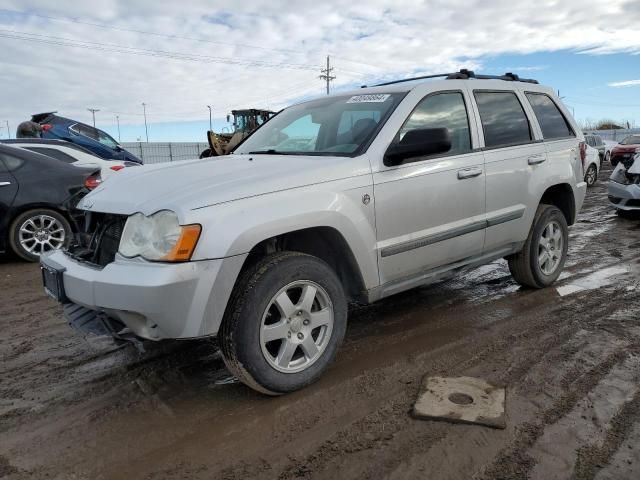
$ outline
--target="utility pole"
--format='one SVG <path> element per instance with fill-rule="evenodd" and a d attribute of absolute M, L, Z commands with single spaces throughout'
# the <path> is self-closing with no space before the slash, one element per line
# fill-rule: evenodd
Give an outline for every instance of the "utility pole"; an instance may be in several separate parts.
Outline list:
<path fill-rule="evenodd" d="M 121 139 L 120 130 L 119 117 L 120 116 L 116 115 L 117 126 L 118 132 L 118 140 L 120 143 Z"/>
<path fill-rule="evenodd" d="M 213 131 L 212 126 L 212 107 L 209 105 L 207 105 L 207 106 L 209 110 L 209 115 L 210 131 Z"/>
<path fill-rule="evenodd" d="M 93 126 L 95 129 L 95 113 L 100 111 L 99 109 L 91 108 L 86 109 L 91 112 L 93 117 Z"/>
<path fill-rule="evenodd" d="M 146 140 L 147 144 L 149 142 L 148 131 L 147 121 L 146 114 L 146 103 L 143 102 L 142 104 L 143 108 L 144 120 L 145 124 Z"/>
<path fill-rule="evenodd" d="M 321 74 L 319 78 L 326 81 L 326 91 L 327 95 L 329 95 L 330 89 L 330 82 L 336 78 L 336 77 L 331 75 L 331 72 L 335 69 L 332 67 L 330 67 L 330 59 L 329 55 L 327 55 L 326 62 L 326 69 L 321 70 Z"/>
<path fill-rule="evenodd" d="M 6 125 L 7 129 L 8 139 L 11 139 L 11 136 L 9 124 L 8 120 L 6 120 Z"/>

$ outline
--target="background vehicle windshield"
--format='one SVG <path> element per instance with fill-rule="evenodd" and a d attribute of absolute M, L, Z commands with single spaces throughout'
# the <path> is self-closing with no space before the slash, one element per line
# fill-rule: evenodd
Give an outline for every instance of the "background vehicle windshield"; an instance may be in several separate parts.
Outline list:
<path fill-rule="evenodd" d="M 295 153 L 319 155 L 349 155 L 359 152 L 374 135 L 400 100 L 404 94 L 364 94 L 326 98 L 293 106 L 281 112 L 258 130 L 233 152 L 237 154 L 250 153 L 291 154 Z"/>
<path fill-rule="evenodd" d="M 640 144 L 640 135 L 632 135 L 627 137 L 619 143 L 623 145 Z"/>

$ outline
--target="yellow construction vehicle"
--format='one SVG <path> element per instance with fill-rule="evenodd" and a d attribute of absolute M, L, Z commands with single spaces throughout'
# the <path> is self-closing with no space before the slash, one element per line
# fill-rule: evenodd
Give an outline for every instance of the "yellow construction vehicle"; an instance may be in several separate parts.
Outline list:
<path fill-rule="evenodd" d="M 207 131 L 207 137 L 209 148 L 205 150 L 200 154 L 200 158 L 227 155 L 243 140 L 248 136 L 256 129 L 272 117 L 276 113 L 272 111 L 256 109 L 247 109 L 243 110 L 232 110 L 234 132 L 230 133 L 216 133 L 211 130 Z M 227 115 L 227 123 L 231 120 L 230 115 Z"/>

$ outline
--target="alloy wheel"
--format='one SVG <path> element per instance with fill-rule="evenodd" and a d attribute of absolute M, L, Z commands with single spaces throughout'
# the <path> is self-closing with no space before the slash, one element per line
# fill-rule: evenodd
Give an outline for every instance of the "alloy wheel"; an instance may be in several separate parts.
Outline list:
<path fill-rule="evenodd" d="M 260 342 L 263 355 L 271 367 L 283 373 L 297 373 L 309 367 L 321 357 L 330 340 L 334 322 L 333 306 L 326 290 L 314 282 L 307 280 L 300 280 L 291 283 L 279 290 L 271 299 L 263 315 L 260 332 Z"/>
<path fill-rule="evenodd" d="M 59 249 L 64 245 L 66 238 L 66 232 L 61 222 L 57 219 L 48 215 L 38 215 L 27 219 L 20 225 L 18 232 L 18 241 L 24 250 L 33 255 L 39 256 L 48 251 Z"/>
<path fill-rule="evenodd" d="M 538 264 L 542 272 L 546 275 L 552 275 L 556 270 L 562 261 L 564 241 L 562 230 L 558 222 L 554 220 L 547 224 L 543 230 L 538 243 Z"/>

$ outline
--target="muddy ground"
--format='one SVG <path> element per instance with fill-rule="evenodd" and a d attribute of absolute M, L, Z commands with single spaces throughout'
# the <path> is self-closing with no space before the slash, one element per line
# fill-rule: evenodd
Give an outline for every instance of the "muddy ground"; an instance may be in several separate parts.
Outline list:
<path fill-rule="evenodd" d="M 246 479 L 251 478 L 370 479 L 566 479 L 640 479 L 640 220 L 622 220 L 606 205 L 606 180 L 591 189 L 577 224 L 571 229 L 570 258 L 557 287 L 537 291 L 521 289 L 511 280 L 504 260 L 476 269 L 454 280 L 405 293 L 351 313 L 347 337 L 335 364 L 316 385 L 291 395 L 272 399 L 255 393 L 229 377 L 211 341 L 154 343 L 144 355 L 129 346 L 117 348 L 101 340 L 86 340 L 65 326 L 59 307 L 42 293 L 38 267 L 6 257 L 0 261 L 0 479 Z M 506 430 L 414 419 L 409 415 L 424 375 L 475 376 L 507 387 Z"/>

